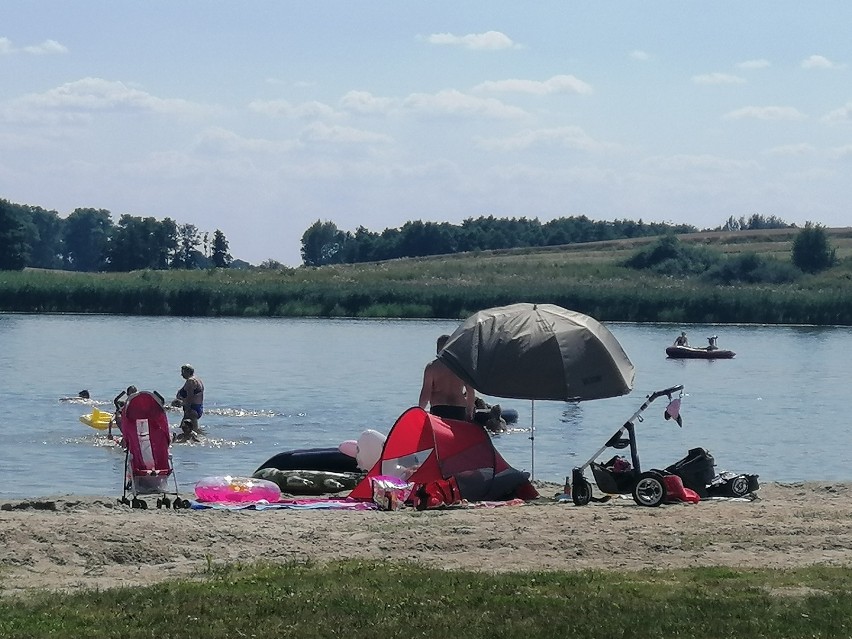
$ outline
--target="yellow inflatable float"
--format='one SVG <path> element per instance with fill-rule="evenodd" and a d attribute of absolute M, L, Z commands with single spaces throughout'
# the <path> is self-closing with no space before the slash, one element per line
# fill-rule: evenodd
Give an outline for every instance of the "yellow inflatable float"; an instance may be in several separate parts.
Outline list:
<path fill-rule="evenodd" d="M 107 430 L 113 418 L 113 413 L 100 410 L 96 407 L 92 409 L 91 414 L 84 414 L 79 418 L 82 423 L 93 428 L 100 430 Z"/>

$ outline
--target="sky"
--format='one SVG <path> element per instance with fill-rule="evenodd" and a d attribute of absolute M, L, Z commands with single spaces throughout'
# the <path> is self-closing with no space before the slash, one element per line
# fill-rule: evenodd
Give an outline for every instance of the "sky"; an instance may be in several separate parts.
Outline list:
<path fill-rule="evenodd" d="M 801 225 L 808 221 L 831 227 L 852 225 L 852 2 L 841 0 L 600 1 L 328 1 L 92 0 L 0 1 L 0 199 L 57 211 L 64 218 L 76 208 L 107 209 L 116 223 L 123 214 L 194 224 L 202 232 L 223 231 L 233 257 L 257 264 L 267 260 L 299 265 L 302 233 L 317 220 L 334 222 L 341 230 L 396 228 L 411 220 L 457 223 L 481 216 L 538 218 L 541 222 L 569 216 L 694 224 L 699 229 L 721 226 L 729 217 L 772 216 Z"/>

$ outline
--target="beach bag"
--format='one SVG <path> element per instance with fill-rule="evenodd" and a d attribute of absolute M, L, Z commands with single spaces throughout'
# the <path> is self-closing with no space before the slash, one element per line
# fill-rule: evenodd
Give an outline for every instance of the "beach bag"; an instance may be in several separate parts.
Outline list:
<path fill-rule="evenodd" d="M 715 477 L 707 487 L 708 495 L 714 497 L 744 497 L 759 490 L 758 474 L 741 474 L 728 471 L 724 471 Z"/>
<path fill-rule="evenodd" d="M 461 502 L 462 500 L 458 485 L 455 478 L 451 478 L 438 480 L 416 486 L 413 492 L 412 503 L 417 510 L 421 510 L 430 509 L 453 505 Z"/>

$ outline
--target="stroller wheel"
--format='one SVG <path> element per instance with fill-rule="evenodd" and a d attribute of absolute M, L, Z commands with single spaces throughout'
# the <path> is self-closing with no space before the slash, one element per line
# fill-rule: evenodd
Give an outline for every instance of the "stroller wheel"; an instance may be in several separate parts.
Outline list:
<path fill-rule="evenodd" d="M 129 505 L 131 504 L 130 500 L 125 497 L 127 496 L 123 496 L 123 497 L 118 499 L 118 503 L 119 503 L 123 505 Z"/>
<path fill-rule="evenodd" d="M 162 506 L 167 509 L 172 505 L 172 504 L 171 500 L 167 497 L 163 497 L 162 499 L 161 497 Z"/>
<path fill-rule="evenodd" d="M 641 474 L 633 490 L 633 498 L 636 503 L 643 506 L 656 507 L 662 504 L 666 497 L 666 491 L 662 476 L 658 472 L 651 471 Z"/>
<path fill-rule="evenodd" d="M 173 509 L 176 510 L 183 508 L 184 508 L 183 502 L 180 498 L 176 498 L 173 503 L 172 506 Z"/>
<path fill-rule="evenodd" d="M 590 482 L 584 478 L 578 481 L 575 481 L 572 487 L 572 500 L 575 505 L 580 506 L 585 506 L 591 501 L 592 495 L 592 488 Z"/>
<path fill-rule="evenodd" d="M 185 509 L 189 509 L 191 508 L 191 504 L 189 500 L 185 499 L 183 500 L 182 501 L 182 507 Z"/>

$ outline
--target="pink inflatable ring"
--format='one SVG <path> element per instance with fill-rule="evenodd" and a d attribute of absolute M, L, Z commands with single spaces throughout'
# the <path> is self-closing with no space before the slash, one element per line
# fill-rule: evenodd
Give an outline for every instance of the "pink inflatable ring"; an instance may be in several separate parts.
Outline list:
<path fill-rule="evenodd" d="M 279 501 L 281 496 L 279 485 L 267 480 L 245 477 L 219 476 L 205 477 L 196 483 L 195 492 L 199 501 L 206 502 L 240 503 L 265 501 L 271 503 Z"/>

